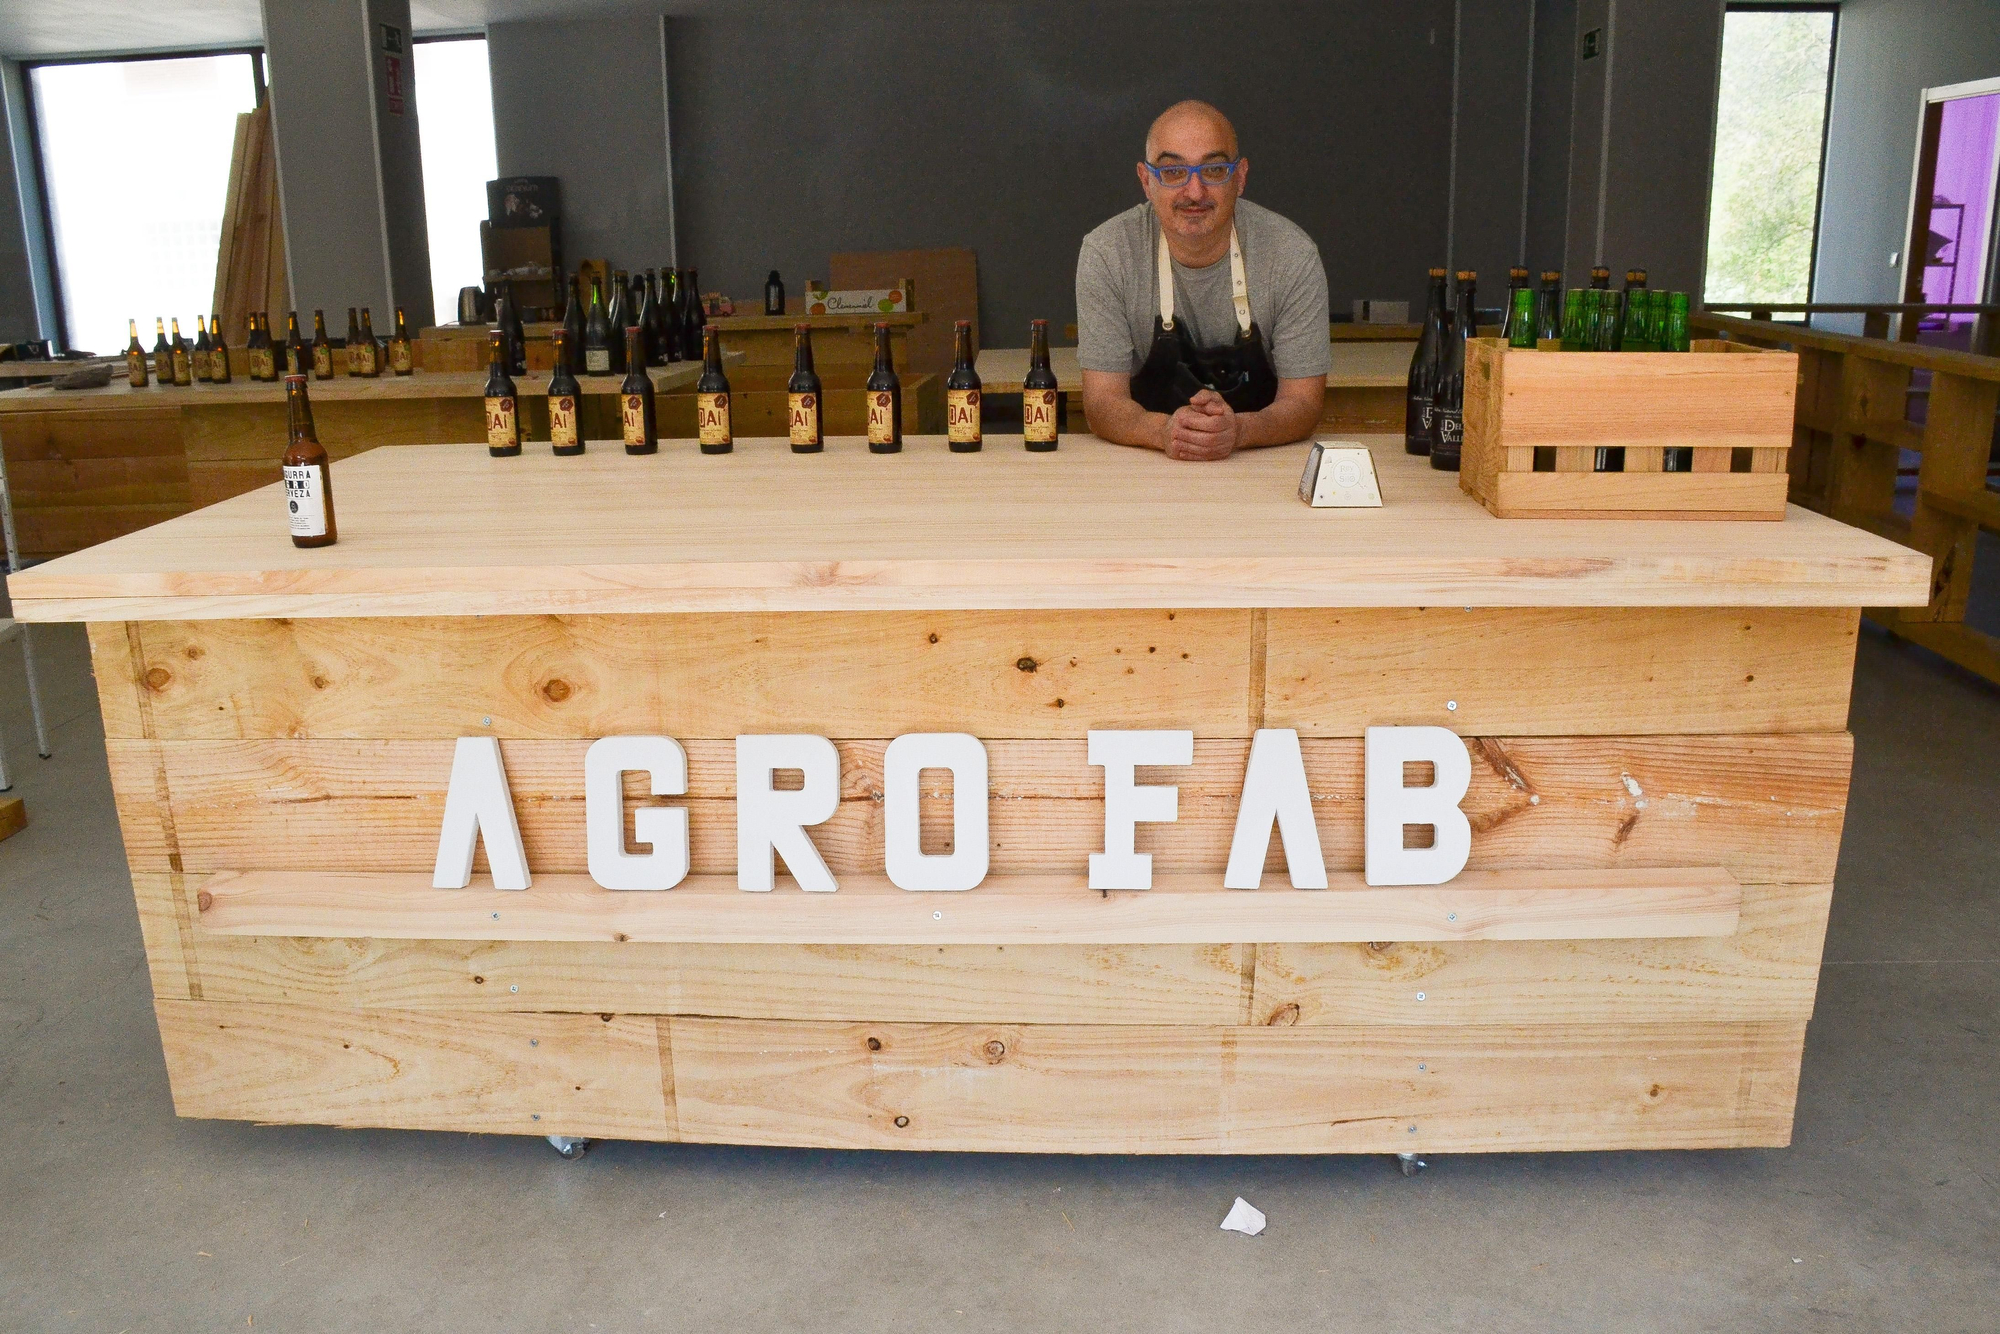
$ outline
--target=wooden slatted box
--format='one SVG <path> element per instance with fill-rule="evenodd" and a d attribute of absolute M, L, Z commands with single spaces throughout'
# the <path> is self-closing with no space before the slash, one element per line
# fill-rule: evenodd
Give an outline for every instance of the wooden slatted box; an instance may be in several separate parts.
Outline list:
<path fill-rule="evenodd" d="M 1581 353 L 1512 349 L 1499 339 L 1481 338 L 1468 343 L 1461 487 L 1500 518 L 1783 519 L 1798 370 L 1796 356 L 1717 340 L 1696 340 L 1689 353 Z M 1623 449 L 1623 471 L 1595 471 L 1599 449 Z M 1669 449 L 1691 450 L 1691 470 L 1666 472 Z"/>

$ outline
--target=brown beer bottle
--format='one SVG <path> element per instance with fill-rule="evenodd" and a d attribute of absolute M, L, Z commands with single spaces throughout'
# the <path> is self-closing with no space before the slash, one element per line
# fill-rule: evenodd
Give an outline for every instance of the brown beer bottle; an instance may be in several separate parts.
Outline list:
<path fill-rule="evenodd" d="M 333 348 L 326 330 L 323 309 L 315 309 L 312 349 L 313 374 L 316 379 L 325 380 L 334 378 Z"/>
<path fill-rule="evenodd" d="M 1047 320 L 1036 319 L 1031 321 L 1030 365 L 1023 382 L 1023 431 L 1025 448 L 1032 452 L 1054 452 L 1059 445 L 1059 388 L 1050 363 Z"/>
<path fill-rule="evenodd" d="M 191 352 L 179 329 L 177 316 L 172 318 L 171 359 L 171 376 L 173 384 L 179 387 L 190 386 L 193 382 L 192 375 Z"/>
<path fill-rule="evenodd" d="M 795 324 L 795 368 L 788 382 L 788 425 L 791 448 L 794 453 L 820 453 L 824 446 L 822 405 L 823 395 L 822 385 L 814 367 L 811 339 L 811 326 L 807 323 Z"/>
<path fill-rule="evenodd" d="M 360 328 L 357 308 L 350 306 L 347 332 L 344 346 L 347 376 L 354 377 L 362 376 L 361 363 Z"/>
<path fill-rule="evenodd" d="M 206 383 L 212 382 L 211 354 L 212 348 L 204 317 L 198 313 L 197 318 L 198 333 L 193 352 L 195 377 L 199 382 Z"/>
<path fill-rule="evenodd" d="M 300 330 L 298 312 L 293 310 L 288 313 L 288 328 L 284 349 L 283 369 L 286 374 L 308 374 L 310 357 Z"/>
<path fill-rule="evenodd" d="M 252 311 L 249 316 L 249 331 L 246 338 L 246 353 L 249 364 L 249 375 L 251 380 L 261 382 L 276 378 L 272 373 L 275 368 L 272 358 L 270 339 L 261 322 L 260 313 Z"/>
<path fill-rule="evenodd" d="M 624 330 L 625 361 L 628 369 L 620 387 L 621 427 L 627 455 L 641 455 L 656 453 L 658 435 L 654 386 L 646 370 L 642 329 L 633 324 Z"/>
<path fill-rule="evenodd" d="M 229 349 L 222 333 L 219 312 L 210 316 L 211 343 L 211 361 L 212 381 L 216 384 L 227 384 L 231 382 L 232 374 L 229 359 Z"/>
<path fill-rule="evenodd" d="M 874 367 L 865 384 L 868 447 L 871 453 L 888 454 L 900 452 L 903 446 L 900 380 L 893 366 L 890 327 L 885 321 L 874 323 L 875 352 Z"/>
<path fill-rule="evenodd" d="M 704 367 L 696 386 L 699 450 L 706 454 L 722 454 L 732 452 L 733 442 L 729 383 L 723 370 L 719 327 L 710 323 L 703 326 Z"/>
<path fill-rule="evenodd" d="M 522 449 L 516 385 L 508 373 L 504 333 L 496 329 L 490 333 L 489 377 L 484 388 L 484 402 L 490 455 L 494 457 L 518 456 Z"/>
<path fill-rule="evenodd" d="M 383 359 L 381 342 L 373 331 L 371 309 L 364 307 L 360 311 L 361 330 L 361 373 L 364 377 L 375 378 L 381 374 Z"/>
<path fill-rule="evenodd" d="M 553 332 L 555 364 L 548 390 L 548 406 L 552 451 L 557 456 L 575 456 L 585 453 L 585 443 L 579 431 L 578 413 L 581 391 L 570 364 L 570 330 L 559 328 Z"/>
<path fill-rule="evenodd" d="M 157 339 L 151 354 L 154 380 L 161 385 L 170 385 L 173 381 L 173 365 L 171 349 L 166 333 L 164 320 L 156 316 Z"/>
<path fill-rule="evenodd" d="M 969 320 L 957 320 L 955 324 L 955 345 L 954 364 L 946 380 L 948 445 L 951 452 L 978 452 L 982 446 L 981 382 L 973 366 Z"/>
<path fill-rule="evenodd" d="M 390 368 L 396 376 L 410 376 L 413 372 L 413 347 L 408 333 L 405 312 L 402 307 L 396 306 L 394 314 L 394 329 L 387 346 L 387 355 Z"/>
<path fill-rule="evenodd" d="M 150 381 L 150 368 L 146 353 L 137 336 L 136 318 L 128 321 L 130 339 L 126 353 L 129 385 L 133 388 L 146 388 Z"/>
<path fill-rule="evenodd" d="M 335 544 L 337 537 L 334 504 L 331 496 L 329 458 L 317 439 L 307 389 L 306 377 L 301 373 L 284 376 L 288 410 L 288 446 L 281 460 L 291 539 L 296 547 L 319 547 Z"/>

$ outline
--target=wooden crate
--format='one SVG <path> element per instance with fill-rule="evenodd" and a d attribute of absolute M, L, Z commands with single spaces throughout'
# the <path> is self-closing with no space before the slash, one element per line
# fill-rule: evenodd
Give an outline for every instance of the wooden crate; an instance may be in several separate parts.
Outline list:
<path fill-rule="evenodd" d="M 1500 518 L 1783 519 L 1798 357 L 1714 340 L 1696 340 L 1690 353 L 1569 353 L 1510 349 L 1499 339 L 1480 338 L 1467 345 L 1462 488 Z M 1597 452 L 1606 448 L 1623 450 L 1623 471 L 1595 471 Z M 1692 450 L 1691 470 L 1666 472 L 1667 450 Z"/>

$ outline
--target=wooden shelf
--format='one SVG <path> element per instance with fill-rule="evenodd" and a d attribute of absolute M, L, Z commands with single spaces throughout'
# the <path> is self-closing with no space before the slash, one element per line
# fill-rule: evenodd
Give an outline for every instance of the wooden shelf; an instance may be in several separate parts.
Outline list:
<path fill-rule="evenodd" d="M 1467 873 L 1445 887 L 1370 888 L 1354 873 L 1335 874 L 1330 890 L 1226 890 L 1214 876 L 1157 876 L 1152 891 L 1093 892 L 1080 876 L 995 876 L 973 892 L 923 893 L 900 890 L 881 876 L 847 875 L 836 893 L 805 893 L 787 878 L 772 893 L 741 892 L 731 876 L 697 875 L 666 892 L 609 892 L 579 874 L 542 876 L 530 891 L 496 891 L 484 875 L 465 890 L 434 890 L 427 875 L 264 871 L 218 873 L 199 892 L 200 927 L 219 934 L 332 938 L 771 944 L 1121 944 L 1604 939 L 1728 936 L 1736 930 L 1742 894 L 1736 879 L 1720 868 Z"/>

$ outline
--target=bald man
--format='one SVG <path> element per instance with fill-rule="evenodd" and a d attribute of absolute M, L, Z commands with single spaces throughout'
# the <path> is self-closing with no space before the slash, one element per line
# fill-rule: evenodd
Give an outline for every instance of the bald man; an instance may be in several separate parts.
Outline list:
<path fill-rule="evenodd" d="M 1161 450 L 1177 460 L 1220 460 L 1239 449 L 1304 440 L 1318 426 L 1330 363 L 1326 277 L 1316 246 L 1301 227 L 1242 197 L 1249 172 L 1233 127 L 1218 109 L 1188 100 L 1164 111 L 1149 129 L 1137 177 L 1146 201 L 1111 218 L 1083 238 L 1075 281 L 1085 413 L 1093 432 L 1112 442 Z"/>

